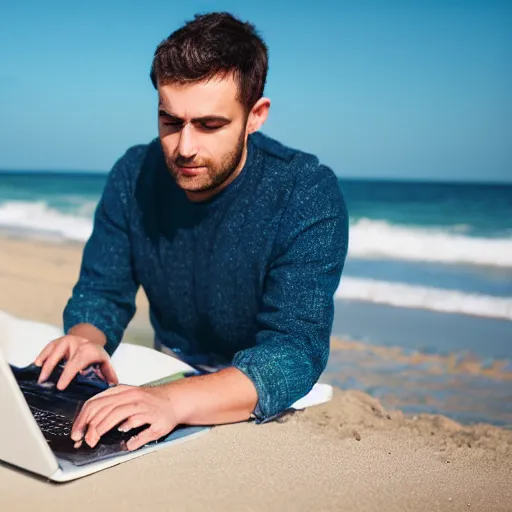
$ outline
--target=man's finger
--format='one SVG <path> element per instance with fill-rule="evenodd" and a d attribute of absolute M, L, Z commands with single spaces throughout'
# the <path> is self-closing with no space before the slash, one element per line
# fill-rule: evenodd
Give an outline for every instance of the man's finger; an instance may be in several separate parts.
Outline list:
<path fill-rule="evenodd" d="M 97 423 L 96 430 L 100 436 L 111 430 L 111 429 L 135 415 L 139 415 L 145 411 L 146 409 L 143 404 L 138 404 L 131 403 L 115 407 L 100 423 Z"/>
<path fill-rule="evenodd" d="M 109 384 L 118 384 L 119 382 L 115 371 L 110 361 L 111 360 L 107 360 L 99 366 L 103 375 Z"/>
<path fill-rule="evenodd" d="M 37 366 L 42 366 L 42 365 L 53 350 L 55 346 L 55 344 L 59 341 L 60 337 L 59 339 L 53 341 L 47 344 L 40 353 L 39 353 L 34 362 Z"/>
<path fill-rule="evenodd" d="M 131 403 L 130 403 L 119 406 L 105 407 L 96 414 L 88 423 L 87 428 L 87 432 L 84 439 L 88 445 L 92 448 L 97 444 L 101 437 L 103 435 L 116 425 L 129 417 L 133 412 L 138 412 L 140 408 Z M 103 421 L 99 420 L 103 417 Z"/>
<path fill-rule="evenodd" d="M 136 414 L 129 418 L 118 427 L 118 430 L 122 432 L 126 432 L 144 425 L 145 424 L 149 423 L 147 415 L 141 414 Z"/>
<path fill-rule="evenodd" d="M 161 430 L 154 428 L 152 425 L 137 435 L 132 437 L 127 443 L 127 447 L 129 451 L 133 451 L 139 448 L 152 441 L 159 439 L 165 433 Z"/>
<path fill-rule="evenodd" d="M 100 362 L 101 356 L 97 353 L 95 348 L 87 345 L 83 345 L 75 350 L 73 354 L 70 354 L 69 360 L 57 384 L 57 388 L 61 390 L 65 389 L 76 375 L 81 371 L 94 363 Z"/>
<path fill-rule="evenodd" d="M 77 441 L 83 438 L 86 430 L 89 430 L 90 422 L 95 415 L 105 408 L 107 413 L 117 405 L 111 399 L 106 401 L 104 400 L 99 401 L 95 399 L 94 403 L 90 400 L 83 406 L 73 425 L 71 433 L 71 438 L 76 441 Z"/>
<path fill-rule="evenodd" d="M 76 346 L 72 345 L 69 349 L 68 360 L 61 375 L 57 384 L 57 388 L 61 390 L 65 389 L 76 375 L 82 370 L 87 367 L 93 362 L 91 356 L 86 354 Z"/>
<path fill-rule="evenodd" d="M 40 374 L 38 379 L 38 383 L 46 381 L 53 371 L 57 365 L 64 357 L 68 351 L 68 343 L 63 343 L 56 346 L 52 352 L 48 357 L 42 366 Z"/>
<path fill-rule="evenodd" d="M 82 408 L 74 422 L 71 435 L 72 439 L 76 441 L 83 437 L 86 427 L 95 415 L 105 407 L 112 408 L 120 404 L 119 400 L 121 399 L 123 404 L 128 402 L 129 399 L 124 399 L 121 397 L 113 398 L 114 395 L 119 395 L 126 392 L 132 388 L 121 387 L 109 389 L 89 399 Z"/>
<path fill-rule="evenodd" d="M 89 430 L 93 429 L 97 430 L 98 424 L 106 418 L 114 408 L 118 406 L 117 402 L 110 401 L 101 408 L 96 410 L 96 411 L 92 417 L 90 413 L 86 413 L 86 418 L 82 421 L 80 423 L 76 422 L 72 428 L 71 437 L 73 440 L 78 441 L 84 437 L 85 430 L 89 431 Z"/>
<path fill-rule="evenodd" d="M 89 426 L 87 430 L 87 432 L 84 438 L 84 440 L 88 445 L 89 447 L 94 448 L 100 439 L 100 435 L 97 432 L 95 427 L 91 426 Z"/>
<path fill-rule="evenodd" d="M 88 366 L 88 362 L 78 355 L 79 353 L 77 352 L 74 357 L 71 357 L 66 364 L 62 373 L 57 383 L 57 388 L 60 390 L 64 390 L 70 383 L 77 373 L 87 366 Z"/>

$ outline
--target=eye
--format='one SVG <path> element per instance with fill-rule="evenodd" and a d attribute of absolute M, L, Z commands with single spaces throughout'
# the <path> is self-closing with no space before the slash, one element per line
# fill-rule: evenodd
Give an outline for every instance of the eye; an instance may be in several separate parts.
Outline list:
<path fill-rule="evenodd" d="M 173 118 L 164 112 L 160 111 L 159 113 L 159 117 L 162 122 L 163 126 L 179 127 L 183 124 L 181 120 L 172 120 Z"/>
<path fill-rule="evenodd" d="M 202 123 L 201 122 L 200 127 L 203 129 L 207 131 L 212 131 L 220 129 L 223 126 L 221 125 L 213 125 Z"/>

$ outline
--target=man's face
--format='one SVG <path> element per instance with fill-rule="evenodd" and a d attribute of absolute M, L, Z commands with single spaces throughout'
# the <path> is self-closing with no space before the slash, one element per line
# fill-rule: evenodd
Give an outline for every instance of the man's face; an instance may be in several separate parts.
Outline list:
<path fill-rule="evenodd" d="M 205 83 L 159 85 L 159 135 L 168 168 L 177 183 L 191 199 L 201 200 L 209 197 L 229 183 L 239 172 L 245 161 L 245 149 L 247 113 L 236 97 L 238 91 L 236 82 L 230 77 L 222 79 L 215 79 Z"/>

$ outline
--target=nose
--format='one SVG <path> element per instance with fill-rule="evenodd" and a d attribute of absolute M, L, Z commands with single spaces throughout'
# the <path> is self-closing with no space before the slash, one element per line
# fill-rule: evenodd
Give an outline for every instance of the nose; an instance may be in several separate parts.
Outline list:
<path fill-rule="evenodd" d="M 180 137 L 178 149 L 179 152 L 182 157 L 189 159 L 194 157 L 198 151 L 197 147 L 192 130 L 191 125 L 184 125 L 180 133 Z"/>

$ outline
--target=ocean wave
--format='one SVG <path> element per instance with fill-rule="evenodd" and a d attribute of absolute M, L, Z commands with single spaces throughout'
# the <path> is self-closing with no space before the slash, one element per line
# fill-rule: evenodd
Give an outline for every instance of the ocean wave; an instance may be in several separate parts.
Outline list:
<path fill-rule="evenodd" d="M 352 223 L 350 229 L 349 257 L 363 259 L 376 258 L 444 263 L 458 263 L 512 268 L 512 238 L 478 238 L 461 234 L 462 226 L 443 228 L 425 228 L 391 224 L 385 221 L 362 218 Z M 87 241 L 92 231 L 92 217 L 97 203 L 93 201 L 77 201 L 71 208 L 69 200 L 66 211 L 51 207 L 46 201 L 14 201 L 0 202 L 0 226 L 12 229 L 29 231 L 79 241 Z"/>
<path fill-rule="evenodd" d="M 417 229 L 403 228 L 376 221 L 360 220 L 352 227 L 350 255 L 360 257 L 377 256 L 381 257 L 451 262 L 476 263 L 499 266 L 512 266 L 512 240 L 500 239 L 479 239 Z M 394 282 L 344 276 L 335 297 L 390 305 L 398 307 L 415 308 L 444 312 L 508 319 L 512 321 L 512 298 L 463 293 L 459 291 Z M 49 206 L 44 202 L 32 202 L 13 201 L 0 204 L 0 226 L 12 229 L 25 230 L 70 240 L 83 241 L 88 239 L 92 231 L 91 204 L 76 205 L 83 214 L 76 215 L 62 212 Z"/>
<path fill-rule="evenodd" d="M 79 211 L 84 213 L 76 215 L 64 213 L 54 208 L 49 207 L 47 203 L 43 201 L 35 202 L 11 201 L 0 204 L 0 226 L 21 231 L 37 232 L 43 235 L 77 241 L 86 241 L 89 237 L 92 231 L 92 224 L 91 205 L 83 204 L 79 206 Z"/>
<path fill-rule="evenodd" d="M 352 224 L 350 230 L 349 256 L 359 258 L 379 258 L 447 263 L 457 263 L 490 266 L 507 267 L 512 267 L 512 238 L 487 238 L 466 236 L 448 228 L 424 228 L 390 224 L 386 221 L 374 220 L 362 218 Z"/>
<path fill-rule="evenodd" d="M 404 283 L 383 281 L 370 279 L 347 277 L 343 277 L 336 293 L 336 298 L 349 299 L 384 304 L 399 307 L 421 309 L 450 313 L 454 313 L 512 320 L 512 298 L 508 298 L 466 293 L 455 290 L 409 285 Z"/>

